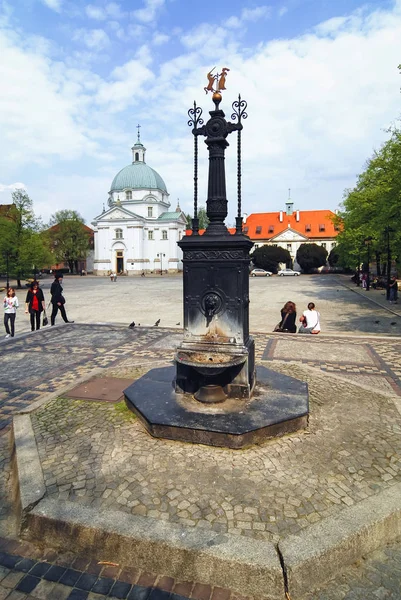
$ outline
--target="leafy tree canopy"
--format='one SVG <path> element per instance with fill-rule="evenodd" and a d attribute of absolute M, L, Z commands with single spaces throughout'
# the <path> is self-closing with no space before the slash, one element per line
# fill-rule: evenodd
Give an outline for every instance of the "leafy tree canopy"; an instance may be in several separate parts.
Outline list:
<path fill-rule="evenodd" d="M 401 219 L 401 131 L 396 126 L 389 130 L 390 137 L 373 155 L 367 162 L 364 170 L 359 176 L 355 187 L 345 191 L 341 215 L 343 226 L 337 238 L 341 266 L 347 266 L 355 268 L 358 263 L 364 260 L 366 252 L 364 241 L 367 237 L 372 237 L 371 248 L 371 256 L 376 258 L 378 268 L 382 256 L 386 261 L 388 234 L 390 239 L 390 246 L 392 258 L 398 260 L 401 255 L 401 231 L 398 225 Z"/>
<path fill-rule="evenodd" d="M 305 243 L 300 245 L 297 252 L 296 259 L 302 270 L 306 273 L 310 272 L 312 269 L 317 268 L 326 264 L 327 258 L 327 250 L 321 246 L 317 244 L 313 243 Z"/>
<path fill-rule="evenodd" d="M 48 264 L 51 255 L 42 234 L 43 226 L 40 219 L 36 218 L 33 209 L 33 202 L 24 189 L 18 189 L 12 192 L 13 209 L 8 216 L 0 218 L 0 270 L 5 273 L 8 262 L 9 275 L 16 278 L 18 287 L 21 287 L 21 280 L 24 276 L 32 274 Z"/>
<path fill-rule="evenodd" d="M 68 262 L 71 273 L 77 267 L 77 261 L 85 259 L 90 248 L 90 234 L 84 226 L 84 220 L 78 212 L 74 210 L 60 210 L 52 215 L 49 223 L 51 227 L 48 231 L 48 235 L 56 262 Z"/>
<path fill-rule="evenodd" d="M 280 263 L 284 263 L 287 265 L 291 263 L 291 257 L 289 252 L 285 249 L 279 246 L 274 246 L 264 245 L 255 249 L 251 256 L 251 258 L 255 266 L 272 272 L 276 274 Z"/>
<path fill-rule="evenodd" d="M 210 221 L 209 220 L 207 216 L 206 208 L 204 207 L 199 207 L 198 209 L 199 229 L 206 229 Z M 190 229 L 192 229 L 192 220 L 193 218 L 189 213 L 185 215 L 187 220 L 189 230 Z"/>

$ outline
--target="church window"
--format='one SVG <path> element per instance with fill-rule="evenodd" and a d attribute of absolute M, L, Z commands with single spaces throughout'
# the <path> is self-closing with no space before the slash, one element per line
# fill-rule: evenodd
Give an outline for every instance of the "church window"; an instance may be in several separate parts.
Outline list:
<path fill-rule="evenodd" d="M 323 243 L 321 244 L 322 248 L 326 249 L 326 243 Z"/>
<path fill-rule="evenodd" d="M 272 225 L 270 225 L 268 231 L 270 233 L 274 233 L 274 226 Z"/>
<path fill-rule="evenodd" d="M 126 200 L 132 200 L 132 191 L 126 191 Z"/>
<path fill-rule="evenodd" d="M 168 239 L 168 235 L 166 230 L 163 230 L 162 233 L 162 240 L 166 240 Z"/>
<path fill-rule="evenodd" d="M 139 154 L 137 151 L 135 154 L 135 161 L 138 162 L 139 160 Z"/>
<path fill-rule="evenodd" d="M 153 240 L 153 231 L 148 231 L 148 240 Z"/>
<path fill-rule="evenodd" d="M 118 239 L 123 239 L 123 230 L 118 228 L 118 229 L 115 230 L 115 238 Z"/>
<path fill-rule="evenodd" d="M 262 226 L 257 226 L 256 229 L 256 234 L 260 234 L 262 230 Z"/>
<path fill-rule="evenodd" d="M 287 249 L 290 253 L 292 249 L 292 246 L 289 242 L 287 245 Z"/>
<path fill-rule="evenodd" d="M 153 217 L 153 207 L 148 207 L 148 217 Z"/>
<path fill-rule="evenodd" d="M 306 232 L 310 232 L 311 230 L 311 226 L 310 224 L 306 224 L 305 226 L 305 230 Z"/>
<path fill-rule="evenodd" d="M 325 224 L 319 224 L 319 232 L 324 232 L 325 230 Z"/>

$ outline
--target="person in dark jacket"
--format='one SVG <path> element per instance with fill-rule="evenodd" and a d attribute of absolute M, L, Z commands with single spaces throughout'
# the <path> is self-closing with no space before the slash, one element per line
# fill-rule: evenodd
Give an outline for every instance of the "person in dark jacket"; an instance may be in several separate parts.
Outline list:
<path fill-rule="evenodd" d="M 36 326 L 36 330 L 40 330 L 40 322 L 41 314 L 45 309 L 45 300 L 43 292 L 40 288 L 38 281 L 33 281 L 27 293 L 26 300 L 26 308 L 25 313 L 29 313 L 30 315 L 31 331 L 35 331 L 35 324 Z"/>
<path fill-rule="evenodd" d="M 296 305 L 292 301 L 288 301 L 281 310 L 281 320 L 280 325 L 282 332 L 291 333 L 296 333 Z"/>
<path fill-rule="evenodd" d="M 73 321 L 69 321 L 66 314 L 65 307 L 65 299 L 63 295 L 63 289 L 61 284 L 63 279 L 62 273 L 56 273 L 55 278 L 51 286 L 51 302 L 53 306 L 51 317 L 51 325 L 54 326 L 56 316 L 59 310 L 63 319 L 67 323 L 73 323 Z"/>

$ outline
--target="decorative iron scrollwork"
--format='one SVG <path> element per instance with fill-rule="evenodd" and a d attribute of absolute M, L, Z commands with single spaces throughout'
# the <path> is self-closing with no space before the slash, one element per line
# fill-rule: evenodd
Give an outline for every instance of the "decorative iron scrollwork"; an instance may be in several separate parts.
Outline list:
<path fill-rule="evenodd" d="M 198 139 L 197 132 L 198 128 L 204 124 L 202 117 L 202 109 L 196 105 L 195 100 L 193 108 L 188 111 L 189 120 L 188 125 L 193 128 L 194 140 L 194 215 L 192 225 L 192 230 L 194 234 L 198 234 L 199 229 L 198 208 Z"/>
<path fill-rule="evenodd" d="M 197 251 L 189 251 L 185 252 L 184 256 L 184 260 L 190 261 L 201 260 L 236 260 L 244 258 L 244 252 L 241 250 L 215 250 L 203 251 L 199 250 Z"/>

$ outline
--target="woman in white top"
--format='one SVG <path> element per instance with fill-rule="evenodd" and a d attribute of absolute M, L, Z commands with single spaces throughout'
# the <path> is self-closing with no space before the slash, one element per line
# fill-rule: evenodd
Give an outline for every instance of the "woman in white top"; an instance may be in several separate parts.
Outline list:
<path fill-rule="evenodd" d="M 6 295 L 3 302 L 4 308 L 4 324 L 6 332 L 6 338 L 10 337 L 14 337 L 15 327 L 16 310 L 19 306 L 18 299 L 15 294 L 15 289 L 10 287 L 7 291 Z"/>
<path fill-rule="evenodd" d="M 321 330 L 320 323 L 320 313 L 315 310 L 315 305 L 312 301 L 308 305 L 308 310 L 304 311 L 300 319 L 301 325 L 299 328 L 298 333 L 315 334 L 319 334 Z"/>

